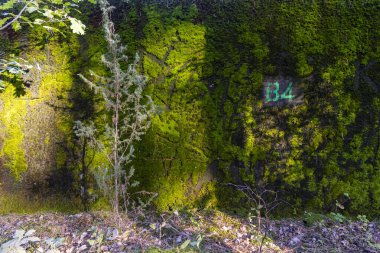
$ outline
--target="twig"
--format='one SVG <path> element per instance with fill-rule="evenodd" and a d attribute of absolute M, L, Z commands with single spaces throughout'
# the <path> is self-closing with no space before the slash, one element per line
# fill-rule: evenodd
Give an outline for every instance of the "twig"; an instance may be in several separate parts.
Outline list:
<path fill-rule="evenodd" d="M 32 0 L 28 2 L 18 14 L 15 18 L 6 24 L 4 26 L 0 27 L 0 31 L 4 30 L 5 29 L 11 25 L 13 23 L 20 18 L 22 14 L 26 9 L 33 1 L 34 0 Z"/>

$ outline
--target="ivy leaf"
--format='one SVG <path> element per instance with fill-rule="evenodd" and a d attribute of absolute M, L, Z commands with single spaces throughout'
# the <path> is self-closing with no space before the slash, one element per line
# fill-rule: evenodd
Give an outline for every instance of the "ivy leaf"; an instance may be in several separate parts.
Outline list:
<path fill-rule="evenodd" d="M 38 10 L 38 7 L 34 6 L 30 6 L 32 7 L 29 7 L 25 10 L 29 13 L 32 13 Z"/>
<path fill-rule="evenodd" d="M 48 18 L 53 19 L 54 18 L 53 13 L 53 11 L 49 9 L 46 9 L 44 13 L 43 12 L 43 16 L 47 17 Z"/>
<path fill-rule="evenodd" d="M 0 20 L 0 27 L 2 27 L 6 22 L 7 21 L 11 18 L 9 17 L 1 19 Z"/>
<path fill-rule="evenodd" d="M 26 23 L 31 27 L 33 27 L 32 23 L 30 19 L 24 16 L 21 16 L 20 19 L 24 21 Z"/>
<path fill-rule="evenodd" d="M 71 23 L 70 29 L 71 28 L 73 32 L 73 33 L 81 35 L 84 35 L 85 33 L 85 26 L 80 20 L 70 17 L 69 18 L 69 19 Z"/>
<path fill-rule="evenodd" d="M 13 31 L 17 31 L 21 29 L 21 26 L 19 22 L 17 21 L 16 21 L 12 23 L 12 28 L 15 30 Z"/>
<path fill-rule="evenodd" d="M 7 10 L 12 9 L 15 3 L 17 3 L 17 0 L 10 0 L 0 6 L 0 10 Z"/>

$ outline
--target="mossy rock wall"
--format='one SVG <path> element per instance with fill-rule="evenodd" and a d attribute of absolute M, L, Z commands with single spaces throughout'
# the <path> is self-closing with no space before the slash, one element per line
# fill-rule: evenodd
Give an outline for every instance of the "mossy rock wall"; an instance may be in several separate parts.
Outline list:
<path fill-rule="evenodd" d="M 344 204 L 347 212 L 378 212 L 380 203 L 379 190 L 379 107 L 380 28 L 379 2 L 373 1 L 347 3 L 343 1 L 318 2 L 242 1 L 204 1 L 191 4 L 187 1 L 167 6 L 147 2 L 133 5 L 121 20 L 128 20 L 119 32 L 127 31 L 124 39 L 140 52 L 143 70 L 150 79 L 150 92 L 161 112 L 153 118 L 153 127 L 140 145 L 136 164 L 142 185 L 160 194 L 156 203 L 161 210 L 185 205 L 228 207 L 244 206 L 246 200 L 224 183 L 247 184 L 260 189 L 266 188 L 277 191 L 282 199 L 292 204 L 295 209 L 336 210 L 336 201 Z M 304 103 L 298 106 L 264 107 L 261 95 L 263 78 L 281 75 L 305 80 Z M 132 32 L 124 27 L 134 27 Z"/>
<path fill-rule="evenodd" d="M 34 67 L 23 77 L 30 85 L 24 89 L 22 93 L 17 93 L 16 86 L 8 84 L 4 92 L 0 93 L 0 155 L 1 165 L 0 170 L 2 177 L 0 181 L 5 190 L 11 191 L 19 190 L 34 194 L 45 194 L 50 189 L 65 189 L 72 180 L 69 169 L 70 160 L 72 160 L 71 153 L 67 151 L 72 148 L 72 124 L 73 118 L 71 112 L 72 102 L 69 95 L 73 87 L 73 75 L 70 64 L 72 55 L 71 50 L 78 51 L 79 45 L 75 39 L 69 43 L 63 43 L 53 38 L 46 44 L 39 45 L 40 40 L 33 38 L 47 35 L 37 29 L 30 32 L 30 36 L 22 38 L 30 43 L 27 50 L 21 56 Z M 10 76 L 9 83 L 18 79 Z"/>
<path fill-rule="evenodd" d="M 137 147 L 135 164 L 137 177 L 142 189 L 159 193 L 154 204 L 161 210 L 195 206 L 200 207 L 236 208 L 246 207 L 247 199 L 225 184 L 247 184 L 256 189 L 267 189 L 277 191 L 280 198 L 291 204 L 288 209 L 329 211 L 337 209 L 336 203 L 342 203 L 348 213 L 380 214 L 380 172 L 379 165 L 380 129 L 380 4 L 378 0 L 356 1 L 218 1 L 146 1 L 113 2 L 117 8 L 113 15 L 115 26 L 131 56 L 137 51 L 141 58 L 140 68 L 149 78 L 148 94 L 152 96 L 158 108 L 157 113 L 152 116 L 152 127 Z M 70 156 L 68 150 L 73 147 L 72 119 L 92 119 L 100 126 L 104 115 L 101 103 L 88 89 L 79 89 L 86 84 L 74 77 L 77 72 L 85 73 L 89 69 L 105 74 L 98 57 L 106 51 L 98 11 L 89 14 L 87 34 L 78 41 L 54 41 L 44 48 L 56 53 L 46 65 L 59 66 L 44 74 L 39 86 L 29 88 L 24 100 L 11 97 L 12 88 L 1 94 L 1 121 L 0 144 L 3 167 L 11 169 L 15 176 L 29 170 L 34 174 L 32 163 L 45 164 L 48 170 L 60 167 L 70 171 Z M 302 104 L 296 106 L 264 107 L 262 95 L 263 81 L 266 76 L 288 76 L 305 81 L 304 99 Z M 33 92 L 51 94 L 43 100 L 29 101 L 34 96 Z M 48 110 L 44 117 L 54 117 L 39 121 L 33 112 Z M 32 52 L 44 62 L 47 54 Z M 50 161 L 42 155 L 60 154 Z M 39 141 L 35 141 L 33 132 L 38 132 Z M 56 142 L 65 144 L 66 149 L 58 146 Z M 28 157 L 33 151 L 37 160 Z"/>

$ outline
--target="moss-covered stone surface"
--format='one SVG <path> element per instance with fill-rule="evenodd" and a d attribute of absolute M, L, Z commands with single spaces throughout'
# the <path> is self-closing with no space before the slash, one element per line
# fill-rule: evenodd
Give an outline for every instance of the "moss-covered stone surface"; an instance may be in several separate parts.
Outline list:
<path fill-rule="evenodd" d="M 254 188 L 275 190 L 289 205 L 284 207 L 289 213 L 305 209 L 329 211 L 336 210 L 338 202 L 349 213 L 365 213 L 378 214 L 380 210 L 380 172 L 379 168 L 380 126 L 380 4 L 377 0 L 359 1 L 215 1 L 172 1 L 162 4 L 152 1 L 133 1 L 128 4 L 114 3 L 118 9 L 114 16 L 116 28 L 131 55 L 137 51 L 141 58 L 140 68 L 149 78 L 148 94 L 152 96 L 158 108 L 156 114 L 152 116 L 152 127 L 138 146 L 135 164 L 137 177 L 142 189 L 159 193 L 154 202 L 158 209 L 164 210 L 187 206 L 229 208 L 246 207 L 246 199 L 226 183 L 247 184 Z M 74 42 L 64 38 L 48 43 L 40 52 L 31 51 L 39 65 L 45 64 L 48 71 L 42 71 L 38 88 L 35 84 L 27 89 L 26 95 L 20 98 L 12 97 L 12 87 L 0 94 L 1 125 L 0 142 L 3 169 L 11 170 L 15 177 L 38 173 L 37 168 L 59 168 L 73 169 L 68 161 L 71 156 L 56 143 L 73 143 L 71 129 L 73 119 L 91 118 L 101 127 L 102 107 L 90 90 L 83 89 L 79 93 L 69 89 L 83 85 L 75 76 L 76 72 L 103 71 L 98 59 L 105 49 L 99 19 L 89 13 L 87 34 Z M 304 102 L 296 106 L 264 107 L 262 93 L 263 79 L 272 76 L 288 76 L 302 81 L 304 86 Z M 40 100 L 30 101 L 36 95 Z"/>

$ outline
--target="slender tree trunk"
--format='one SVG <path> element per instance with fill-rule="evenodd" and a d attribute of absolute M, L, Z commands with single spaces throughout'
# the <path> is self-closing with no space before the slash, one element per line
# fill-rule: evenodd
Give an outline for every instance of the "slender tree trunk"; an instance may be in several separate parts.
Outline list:
<path fill-rule="evenodd" d="M 119 129 L 119 113 L 121 100 L 120 93 L 120 83 L 118 69 L 115 67 L 119 65 L 118 64 L 117 54 L 116 49 L 113 53 L 113 59 L 115 68 L 114 70 L 116 77 L 115 85 L 114 89 L 114 93 L 116 97 L 115 106 L 114 116 L 113 120 L 114 130 L 114 159 L 115 167 L 114 165 L 115 171 L 114 170 L 115 178 L 115 205 L 114 210 L 118 214 L 120 206 L 119 205 L 120 187 L 121 173 L 119 153 L 119 140 L 120 136 Z"/>
<path fill-rule="evenodd" d="M 114 194 L 115 194 L 114 199 L 115 197 L 114 204 L 114 210 L 117 214 L 119 210 L 119 190 L 120 166 L 118 153 L 119 145 L 119 131 L 118 127 L 119 117 L 119 103 L 120 103 L 118 82 L 115 82 L 115 94 L 116 98 L 114 115 L 112 121 L 113 121 L 114 131 L 114 145 L 113 149 L 114 155 L 114 177 L 115 175 L 114 182 L 115 191 Z"/>
<path fill-rule="evenodd" d="M 86 164 L 85 157 L 86 159 L 86 152 L 87 140 L 84 136 L 83 138 L 82 155 L 81 159 L 82 167 L 82 184 L 83 190 L 82 203 L 85 211 L 87 212 L 89 209 L 89 205 L 88 200 L 89 202 L 88 191 L 87 179 L 88 175 L 88 168 Z"/>

